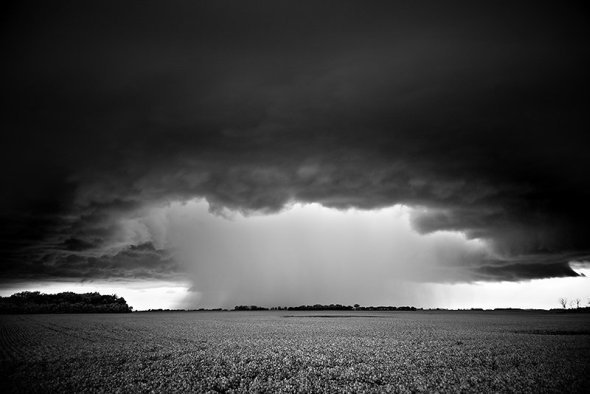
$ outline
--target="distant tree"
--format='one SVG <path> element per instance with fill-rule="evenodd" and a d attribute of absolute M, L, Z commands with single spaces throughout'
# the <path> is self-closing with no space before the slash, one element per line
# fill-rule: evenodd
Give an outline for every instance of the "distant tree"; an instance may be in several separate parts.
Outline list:
<path fill-rule="evenodd" d="M 561 304 L 562 308 L 566 309 L 567 307 L 568 302 L 567 298 L 561 297 L 563 298 L 559 298 L 559 303 Z"/>
<path fill-rule="evenodd" d="M 569 303 L 570 308 L 573 309 L 574 309 L 576 304 L 575 305 L 575 300 L 570 300 Z"/>
<path fill-rule="evenodd" d="M 574 301 L 577 309 L 579 309 L 580 308 L 581 300 L 580 298 L 576 298 Z"/>

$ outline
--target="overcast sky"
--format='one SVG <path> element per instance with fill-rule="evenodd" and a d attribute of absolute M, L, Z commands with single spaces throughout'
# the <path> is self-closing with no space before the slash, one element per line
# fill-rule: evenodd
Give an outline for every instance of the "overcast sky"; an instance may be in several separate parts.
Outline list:
<path fill-rule="evenodd" d="M 588 129 L 588 15 L 583 8 L 551 2 L 229 2 L 54 2 L 38 4 L 16 3 L 2 15 L 3 87 L 0 216 L 0 291 L 73 285 L 185 289 L 170 304 L 213 307 L 247 304 L 343 303 L 457 305 L 454 301 L 441 301 L 440 286 L 476 299 L 467 286 L 486 285 L 485 305 L 494 305 L 491 295 L 537 283 L 556 290 L 564 279 L 579 287 L 590 261 L 588 147 L 583 141 Z"/>

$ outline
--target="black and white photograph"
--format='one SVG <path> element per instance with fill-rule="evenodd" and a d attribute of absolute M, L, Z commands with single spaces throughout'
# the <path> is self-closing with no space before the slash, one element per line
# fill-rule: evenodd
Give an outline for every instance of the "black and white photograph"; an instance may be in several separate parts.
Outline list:
<path fill-rule="evenodd" d="M 0 392 L 12 393 L 587 393 L 590 381 L 590 12 L 578 2 L 520 1 L 284 0 L 9 1 L 0 15 L 3 81 L 0 131 Z"/>

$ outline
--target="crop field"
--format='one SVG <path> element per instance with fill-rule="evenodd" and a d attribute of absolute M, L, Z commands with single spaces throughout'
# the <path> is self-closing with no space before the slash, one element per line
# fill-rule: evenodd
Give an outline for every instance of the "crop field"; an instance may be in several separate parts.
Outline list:
<path fill-rule="evenodd" d="M 0 316 L 0 391 L 5 392 L 351 392 L 585 392 L 590 386 L 590 315 L 519 312 L 308 312 L 268 311 L 264 312 L 172 312 L 117 314 L 9 315 Z"/>

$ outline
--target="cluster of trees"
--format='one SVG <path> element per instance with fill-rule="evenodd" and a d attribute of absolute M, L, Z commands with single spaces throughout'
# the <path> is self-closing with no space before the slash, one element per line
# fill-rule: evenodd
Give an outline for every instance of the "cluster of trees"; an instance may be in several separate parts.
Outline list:
<path fill-rule="evenodd" d="M 246 306 L 248 305 L 242 305 L 238 306 L 235 306 L 234 309 L 236 311 L 252 311 L 265 310 L 269 310 L 269 308 L 256 306 L 257 305 Z"/>
<path fill-rule="evenodd" d="M 559 303 L 563 309 L 567 309 L 568 307 L 572 309 L 578 309 L 582 308 L 582 301 L 580 298 L 576 298 L 568 301 L 568 299 L 564 297 L 560 298 L 559 299 Z M 590 306 L 590 300 L 589 298 L 588 303 Z"/>
<path fill-rule="evenodd" d="M 113 295 L 102 295 L 97 292 L 91 293 L 79 294 L 71 292 L 64 292 L 56 294 L 45 294 L 38 291 L 32 292 L 27 291 L 14 294 L 8 297 L 0 297 L 0 313 L 5 314 L 28 313 L 122 313 L 131 312 L 133 308 L 128 305 L 124 298 Z"/>
<path fill-rule="evenodd" d="M 355 306 L 336 304 L 323 305 L 321 304 L 316 304 L 314 305 L 304 305 L 292 307 L 277 306 L 272 308 L 260 307 L 255 305 L 247 306 L 243 305 L 235 306 L 234 310 L 239 311 L 243 311 L 270 310 L 308 311 L 323 311 L 327 310 L 344 311 L 350 310 L 369 311 L 414 311 L 418 309 L 410 306 L 393 307 L 395 306 L 371 306 L 363 307 L 358 304 L 353 305 Z"/>

